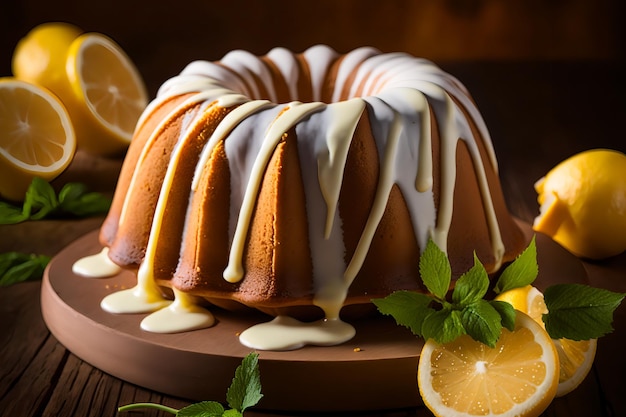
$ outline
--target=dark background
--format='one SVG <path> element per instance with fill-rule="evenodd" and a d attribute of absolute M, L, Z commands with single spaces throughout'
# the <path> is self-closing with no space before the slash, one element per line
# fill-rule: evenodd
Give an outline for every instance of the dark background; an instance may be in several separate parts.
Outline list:
<path fill-rule="evenodd" d="M 390 0 L 317 0 L 313 1 L 283 0 L 220 0 L 123 0 L 95 1 L 73 0 L 2 0 L 2 10 L 0 14 L 0 76 L 9 75 L 11 55 L 16 42 L 37 24 L 49 21 L 65 21 L 76 24 L 86 31 L 97 31 L 107 34 L 119 43 L 136 63 L 145 77 L 151 94 L 166 79 L 180 71 L 187 62 L 196 59 L 216 60 L 232 49 L 245 49 L 261 55 L 276 46 L 283 46 L 298 52 L 314 44 L 325 43 L 343 52 L 365 45 L 376 46 L 385 52 L 404 51 L 442 63 L 452 61 L 520 60 L 621 60 L 625 57 L 624 0 Z"/>

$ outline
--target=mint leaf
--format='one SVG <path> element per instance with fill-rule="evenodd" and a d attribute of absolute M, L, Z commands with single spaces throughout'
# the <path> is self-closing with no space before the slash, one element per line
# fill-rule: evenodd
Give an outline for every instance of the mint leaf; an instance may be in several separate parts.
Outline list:
<path fill-rule="evenodd" d="M 46 266 L 50 262 L 50 257 L 45 255 L 26 254 L 17 252 L 8 252 L 0 254 L 0 286 L 7 286 L 26 281 L 41 279 Z"/>
<path fill-rule="evenodd" d="M 474 255 L 474 266 L 469 270 L 463 274 L 459 278 L 456 282 L 452 294 L 452 303 L 458 306 L 466 306 L 482 299 L 487 292 L 489 285 L 489 280 L 487 272 L 475 254 Z"/>
<path fill-rule="evenodd" d="M 237 367 L 233 381 L 227 392 L 227 402 L 231 408 L 243 413 L 246 408 L 253 406 L 258 403 L 262 397 L 261 390 L 260 373 L 258 365 L 258 353 L 251 353 L 244 358 L 241 364 Z"/>
<path fill-rule="evenodd" d="M 485 344 L 490 347 L 494 347 L 500 335 L 502 327 L 500 313 L 487 301 L 481 299 L 467 306 L 462 310 L 461 317 L 461 321 L 466 333 L 476 340 Z"/>
<path fill-rule="evenodd" d="M 515 260 L 504 269 L 493 290 L 498 294 L 516 288 L 523 287 L 532 283 L 536 278 L 538 274 L 537 254 L 536 247 L 535 236 L 533 236 L 529 245 Z"/>
<path fill-rule="evenodd" d="M 397 291 L 384 298 L 371 300 L 377 308 L 379 312 L 385 315 L 391 315 L 395 320 L 397 324 L 404 326 L 410 329 L 412 333 L 418 336 L 422 336 L 422 327 L 425 317 L 436 311 L 428 306 L 433 302 L 432 298 L 424 294 L 408 291 Z"/>
<path fill-rule="evenodd" d="M 228 409 L 224 411 L 223 416 L 224 417 L 241 417 L 244 415 L 237 410 L 233 409 Z"/>
<path fill-rule="evenodd" d="M 509 330 L 509 331 L 513 331 L 515 326 L 516 311 L 510 303 L 503 301 L 490 300 L 489 302 L 494 309 L 500 314 L 502 326 Z"/>
<path fill-rule="evenodd" d="M 203 401 L 198 403 L 192 404 L 179 410 L 176 414 L 176 417 L 221 417 L 224 413 L 224 407 L 220 403 L 213 401 Z"/>
<path fill-rule="evenodd" d="M 78 183 L 68 183 L 63 187 L 59 193 L 59 201 L 61 211 L 75 215 L 80 217 L 103 213 L 107 212 L 110 208 L 111 200 L 99 193 L 91 192 L 87 192 L 87 188 L 84 184 Z"/>
<path fill-rule="evenodd" d="M 444 300 L 450 288 L 451 276 L 451 267 L 448 258 L 445 254 L 430 238 L 420 258 L 419 266 L 420 274 L 423 282 L 427 289 L 439 299 Z"/>
<path fill-rule="evenodd" d="M 543 316 L 546 329 L 552 338 L 565 338 L 573 340 L 586 340 L 600 337 L 612 331 L 613 312 L 620 304 L 626 295 L 580 284 L 559 284 L 547 288 L 544 293 L 545 302 L 549 313 Z"/>
<path fill-rule="evenodd" d="M 82 217 L 106 213 L 110 209 L 111 199 L 99 193 L 87 191 L 85 184 L 75 183 L 66 183 L 57 196 L 51 185 L 44 180 L 36 177 L 31 183 L 27 191 L 23 205 L 21 209 L 6 202 L 0 202 L 0 224 L 14 224 L 29 220 L 38 220 L 55 215 L 61 216 L 70 215 Z"/>
<path fill-rule="evenodd" d="M 28 219 L 28 214 L 26 214 L 20 209 L 5 202 L 0 202 L 0 224 L 16 224 L 24 221 Z"/>
<path fill-rule="evenodd" d="M 423 336 L 426 340 L 430 338 L 434 339 L 437 343 L 444 344 L 454 340 L 466 333 L 462 323 L 461 314 L 459 310 L 443 309 L 438 311 L 433 312 L 424 318 L 422 329 Z"/>
<path fill-rule="evenodd" d="M 54 190 L 50 184 L 44 180 L 38 177 L 35 177 L 27 190 L 24 206 L 26 212 L 30 213 L 30 219 L 37 220 L 42 218 L 49 214 L 59 205 Z"/>

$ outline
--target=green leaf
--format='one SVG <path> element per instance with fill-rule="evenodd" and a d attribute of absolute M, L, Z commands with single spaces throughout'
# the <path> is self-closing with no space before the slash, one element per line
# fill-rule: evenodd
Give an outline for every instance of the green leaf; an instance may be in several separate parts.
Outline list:
<path fill-rule="evenodd" d="M 493 348 L 495 345 L 500 335 L 502 327 L 500 314 L 490 303 L 485 300 L 480 300 L 465 307 L 462 311 L 461 316 L 461 320 L 466 333 L 474 339 L 487 345 Z"/>
<path fill-rule="evenodd" d="M 438 298 L 444 300 L 450 288 L 451 276 L 451 267 L 447 256 L 430 238 L 422 254 L 419 263 L 420 274 L 423 282 L 428 290 Z"/>
<path fill-rule="evenodd" d="M 559 284 L 547 288 L 544 293 L 545 300 L 549 313 L 543 316 L 547 331 L 552 338 L 565 338 L 573 340 L 586 340 L 600 337 L 612 331 L 613 312 L 620 304 L 626 295 L 580 284 Z"/>
<path fill-rule="evenodd" d="M 261 393 L 260 373 L 258 363 L 258 353 L 250 353 L 244 358 L 242 362 L 237 368 L 235 372 L 235 376 L 227 392 L 227 401 L 230 407 L 243 413 L 246 408 L 251 407 L 257 404 L 263 396 Z"/>
<path fill-rule="evenodd" d="M 46 266 L 50 262 L 50 257 L 43 255 L 25 254 L 17 252 L 9 252 L 0 254 L 0 286 L 7 286 L 26 281 L 31 280 L 41 279 Z"/>
<path fill-rule="evenodd" d="M 220 403 L 213 401 L 204 401 L 192 404 L 179 410 L 176 415 L 178 417 L 221 417 L 224 413 L 224 407 Z"/>
<path fill-rule="evenodd" d="M 459 278 L 456 282 L 452 295 L 452 301 L 455 306 L 463 307 L 473 303 L 483 298 L 488 291 L 489 283 L 488 275 L 484 267 L 475 254 L 474 255 L 474 266 L 469 270 L 463 274 Z"/>
<path fill-rule="evenodd" d="M 79 183 L 68 183 L 62 188 L 57 197 L 51 185 L 44 180 L 38 177 L 34 178 L 27 191 L 22 209 L 5 202 L 0 202 L 0 224 L 14 224 L 29 220 L 39 220 L 52 215 L 70 215 L 83 217 L 106 213 L 110 209 L 111 199 L 99 193 L 87 191 L 86 185 Z"/>
<path fill-rule="evenodd" d="M 228 409 L 224 411 L 223 417 L 242 417 L 243 415 L 242 413 L 237 410 L 233 409 Z"/>
<path fill-rule="evenodd" d="M 432 338 L 438 343 L 443 344 L 453 341 L 465 333 L 461 318 L 460 310 L 443 309 L 441 310 L 432 312 L 432 313 L 425 317 L 422 328 L 423 336 L 426 340 Z"/>
<path fill-rule="evenodd" d="M 536 247 L 535 236 L 533 236 L 529 245 L 515 260 L 504 269 L 494 288 L 495 293 L 501 293 L 516 288 L 523 287 L 532 283 L 536 278 L 538 274 L 537 254 Z"/>
<path fill-rule="evenodd" d="M 397 291 L 384 298 L 371 300 L 381 314 L 393 316 L 397 324 L 408 327 L 415 336 L 422 336 L 422 326 L 425 317 L 436 310 L 429 307 L 433 300 L 427 295 L 410 291 Z"/>
<path fill-rule="evenodd" d="M 0 276 L 4 275 L 11 267 L 19 263 L 25 262 L 25 261 L 29 260 L 30 256 L 26 254 L 18 252 L 8 252 L 0 254 Z"/>
<path fill-rule="evenodd" d="M 24 221 L 28 219 L 28 215 L 23 213 L 22 209 L 16 207 L 9 204 L 5 202 L 0 202 L 0 224 L 16 224 Z"/>
<path fill-rule="evenodd" d="M 494 309 L 500 314 L 502 326 L 509 330 L 509 331 L 513 331 L 515 327 L 515 323 L 516 311 L 510 303 L 502 301 L 491 300 L 489 302 Z"/>
<path fill-rule="evenodd" d="M 58 205 L 58 201 L 54 190 L 50 184 L 44 180 L 35 176 L 26 193 L 24 207 L 26 212 L 30 213 L 30 219 L 35 220 L 41 219 L 53 211 Z"/>
<path fill-rule="evenodd" d="M 79 183 L 68 183 L 63 187 L 59 193 L 59 197 L 60 207 L 63 212 L 70 213 L 77 216 L 86 216 L 103 213 L 107 212 L 110 208 L 111 200 L 99 193 L 91 192 L 87 192 L 86 185 Z"/>

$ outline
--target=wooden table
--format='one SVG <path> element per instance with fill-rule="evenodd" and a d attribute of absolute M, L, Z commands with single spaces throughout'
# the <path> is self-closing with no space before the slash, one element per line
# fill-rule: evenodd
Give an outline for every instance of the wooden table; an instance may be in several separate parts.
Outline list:
<path fill-rule="evenodd" d="M 499 158 L 501 178 L 511 210 L 523 220 L 531 222 L 538 210 L 532 184 L 559 161 L 583 149 L 606 147 L 626 151 L 626 136 L 623 129 L 623 118 L 626 114 L 626 99 L 621 86 L 626 67 L 622 62 L 484 62 L 480 63 L 442 63 L 443 67 L 458 76 L 472 92 L 490 128 Z M 188 400 L 169 397 L 125 382 L 108 375 L 77 358 L 51 335 L 43 322 L 39 302 L 40 282 L 29 282 L 0 289 L 0 416 L 114 416 L 119 405 L 135 402 L 158 402 L 178 409 L 189 404 Z M 555 400 L 544 416 L 626 416 L 626 306 L 622 305 L 615 314 L 614 332 L 600 340 L 593 370 L 581 386 L 569 396 Z M 83 234 L 98 227 L 101 218 L 76 221 L 41 221 L 12 226 L 0 226 L 0 252 L 15 250 L 54 255 L 66 245 Z M 626 254 L 606 261 L 585 264 L 592 285 L 626 293 Z M 75 169 L 75 177 L 84 178 L 82 168 L 96 165 L 100 174 L 86 180 L 106 190 L 114 182 L 118 161 L 95 161 L 86 159 Z M 398 417 L 431 415 L 425 408 L 359 413 L 352 415 Z M 285 414 L 250 410 L 248 416 L 276 416 Z M 147 411 L 127 415 L 162 416 L 168 413 Z"/>

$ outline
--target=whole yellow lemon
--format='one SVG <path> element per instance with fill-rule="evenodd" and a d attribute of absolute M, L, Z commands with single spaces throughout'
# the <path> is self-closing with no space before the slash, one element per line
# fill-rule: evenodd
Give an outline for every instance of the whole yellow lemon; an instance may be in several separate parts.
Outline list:
<path fill-rule="evenodd" d="M 594 149 L 579 153 L 563 161 L 551 170 L 535 184 L 540 206 L 540 215 L 534 220 L 533 229 L 548 235 L 578 257 L 592 259 L 604 259 L 621 253 L 626 250 L 626 155 L 618 151 L 605 149 Z"/>
<path fill-rule="evenodd" d="M 58 95 L 60 91 L 69 89 L 66 73 L 66 60 L 67 52 L 71 44 L 83 31 L 79 28 L 71 24 L 62 22 L 50 22 L 38 25 L 32 29 L 17 44 L 12 59 L 12 71 L 16 78 L 44 87 Z"/>

